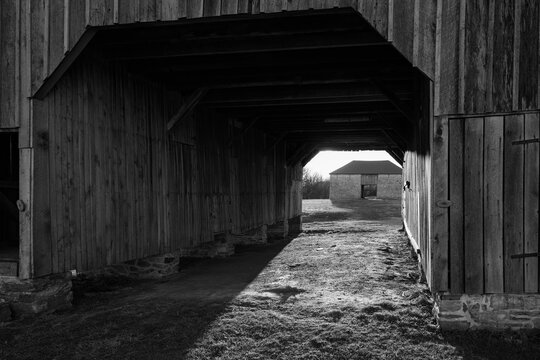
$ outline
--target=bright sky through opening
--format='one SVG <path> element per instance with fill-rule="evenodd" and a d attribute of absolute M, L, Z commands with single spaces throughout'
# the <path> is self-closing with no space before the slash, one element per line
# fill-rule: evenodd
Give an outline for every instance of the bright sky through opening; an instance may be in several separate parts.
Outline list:
<path fill-rule="evenodd" d="M 319 173 L 324 179 L 329 178 L 329 173 L 341 167 L 354 160 L 388 160 L 401 167 L 387 152 L 383 151 L 320 151 L 306 166 L 306 168 L 313 172 Z"/>

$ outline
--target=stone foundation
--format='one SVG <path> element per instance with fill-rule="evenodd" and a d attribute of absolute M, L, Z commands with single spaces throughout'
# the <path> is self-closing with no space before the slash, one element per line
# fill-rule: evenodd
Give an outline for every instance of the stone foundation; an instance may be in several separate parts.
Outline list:
<path fill-rule="evenodd" d="M 145 279 L 155 279 L 170 275 L 178 272 L 179 266 L 179 258 L 178 254 L 169 253 L 162 255 L 128 261 L 120 264 L 108 266 L 96 272 L 88 273 L 86 275 L 100 275 L 118 277 L 116 276 L 121 276 Z"/>
<path fill-rule="evenodd" d="M 289 232 L 289 225 L 288 220 L 284 220 L 268 226 L 268 239 L 269 241 L 282 239 L 288 236 Z"/>
<path fill-rule="evenodd" d="M 288 231 L 289 235 L 296 235 L 302 232 L 302 220 L 301 215 L 299 215 L 288 220 Z"/>
<path fill-rule="evenodd" d="M 232 233 L 227 236 L 229 236 L 229 240 L 232 244 L 237 245 L 245 245 L 262 244 L 266 244 L 268 240 L 268 225 L 263 225 L 258 228 L 247 232 L 243 234 L 236 234 Z"/>
<path fill-rule="evenodd" d="M 41 278 L 26 280 L 22 280 L 11 278 L 0 278 L 0 322 L 8 321 L 13 317 L 17 318 L 35 314 L 67 309 L 71 308 L 73 296 L 71 279 L 56 277 Z"/>
<path fill-rule="evenodd" d="M 480 295 L 437 295 L 434 309 L 434 313 L 437 318 L 442 330 L 461 330 L 476 329 L 505 330 L 540 329 L 540 294 L 502 294 Z"/>

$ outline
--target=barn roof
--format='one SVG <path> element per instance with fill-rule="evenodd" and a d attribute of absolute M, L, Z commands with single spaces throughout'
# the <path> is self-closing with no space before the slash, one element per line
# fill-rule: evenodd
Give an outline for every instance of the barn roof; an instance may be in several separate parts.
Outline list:
<path fill-rule="evenodd" d="M 402 169 L 397 166 L 389 161 L 352 161 L 344 166 L 330 173 L 335 175 L 340 174 L 402 174 Z"/>

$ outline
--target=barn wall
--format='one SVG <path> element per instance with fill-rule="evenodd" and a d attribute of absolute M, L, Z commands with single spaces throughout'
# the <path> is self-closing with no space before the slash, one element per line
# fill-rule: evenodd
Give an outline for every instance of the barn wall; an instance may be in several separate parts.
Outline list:
<path fill-rule="evenodd" d="M 19 53 L 19 31 L 20 27 L 19 14 L 20 3 L 19 0 L 7 0 L 0 2 L 0 129 L 5 128 L 14 128 L 19 126 L 18 113 L 20 104 L 18 88 L 20 84 Z"/>
<path fill-rule="evenodd" d="M 377 198 L 400 198 L 402 195 L 402 189 L 403 183 L 401 174 L 379 174 L 377 182 Z"/>
<path fill-rule="evenodd" d="M 197 246 L 214 240 L 214 234 L 232 232 L 237 233 L 299 215 L 301 210 L 300 198 L 301 168 L 287 168 L 283 144 L 264 158 L 262 154 L 269 139 L 262 133 L 252 129 L 239 138 L 239 123 L 200 109 L 189 119 L 175 128 L 172 134 L 167 134 L 166 123 L 181 104 L 168 99 L 178 99 L 180 95 L 167 93 L 163 87 L 132 77 L 121 68 L 91 59 L 75 66 L 43 102 L 35 101 L 35 129 L 34 158 L 35 198 L 33 204 L 36 211 L 34 226 L 34 272 L 36 276 L 76 269 L 80 271 L 95 269 L 124 261 Z"/>
<path fill-rule="evenodd" d="M 526 112 L 497 116 L 449 118 L 446 123 L 448 130 L 448 139 L 445 144 L 449 165 L 447 175 L 448 193 L 451 206 L 445 210 L 444 216 L 449 226 L 449 292 L 453 294 L 514 293 L 535 293 L 539 290 L 538 257 L 512 258 L 513 255 L 538 252 L 539 240 L 538 234 L 539 184 L 539 112 Z"/>
<path fill-rule="evenodd" d="M 362 175 L 341 175 L 331 174 L 330 177 L 330 196 L 329 196 L 331 200 L 347 200 L 360 199 L 361 195 Z"/>
<path fill-rule="evenodd" d="M 433 178 L 438 176 L 439 166 L 444 166 L 444 162 L 437 158 L 433 150 L 436 146 L 431 139 L 431 132 L 433 128 L 432 102 L 433 96 L 433 83 L 427 80 L 418 84 L 418 102 L 419 106 L 415 112 L 415 120 L 411 137 L 409 141 L 409 147 L 405 154 L 402 175 L 402 179 L 404 186 L 402 192 L 402 216 L 407 234 L 417 253 L 428 284 L 432 290 L 438 288 L 445 283 L 444 269 L 442 277 L 440 268 L 445 266 L 438 252 L 437 229 L 432 229 L 434 213 L 432 209 Z"/>
<path fill-rule="evenodd" d="M 0 3 L 0 53 L 2 84 L 0 95 L 1 127 L 25 125 L 30 121 L 28 97 L 36 92 L 46 78 L 50 76 L 67 55 L 78 52 L 77 46 L 81 46 L 91 39 L 90 28 L 142 22 L 173 21 L 223 15 L 273 13 L 315 9 L 351 8 L 356 10 L 374 26 L 383 36 L 391 41 L 409 61 L 433 79 L 435 72 L 435 31 L 437 0 L 330 0 L 301 1 L 297 0 L 262 0 L 258 1 L 230 0 L 222 2 L 213 0 L 157 0 L 153 1 L 109 0 L 5 0 Z"/>
<path fill-rule="evenodd" d="M 498 113 L 539 109 L 539 92 L 540 2 L 533 0 L 469 1 L 465 0 L 445 1 L 438 1 L 437 36 L 435 82 L 435 115 L 441 115 Z"/>

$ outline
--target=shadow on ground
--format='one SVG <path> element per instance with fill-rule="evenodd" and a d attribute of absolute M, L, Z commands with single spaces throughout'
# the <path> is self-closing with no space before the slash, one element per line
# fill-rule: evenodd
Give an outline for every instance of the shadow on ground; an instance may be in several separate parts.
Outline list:
<path fill-rule="evenodd" d="M 520 333 L 483 333 L 442 334 L 430 314 L 433 305 L 426 285 L 418 282 L 417 262 L 411 258 L 407 238 L 397 230 L 401 227 L 399 201 L 368 201 L 331 203 L 327 200 L 304 201 L 305 219 L 304 232 L 294 239 L 265 246 L 244 248 L 230 258 L 191 262 L 178 274 L 164 280 L 140 282 L 106 280 L 80 287 L 77 304 L 71 311 L 18 321 L 0 327 L 0 359 L 126 359 L 249 360 L 286 359 L 316 360 L 393 359 L 540 359 L 540 340 L 537 335 Z"/>
<path fill-rule="evenodd" d="M 233 257 L 222 259 L 194 260 L 183 266 L 180 273 L 159 281 L 139 281 L 122 278 L 101 279 L 76 286 L 75 307 L 69 311 L 41 316 L 37 319 L 22 319 L 0 328 L 0 359 L 142 359 L 181 358 L 224 311 L 234 298 L 249 284 L 253 281 L 268 264 L 292 239 L 287 239 L 270 245 L 240 247 Z"/>

